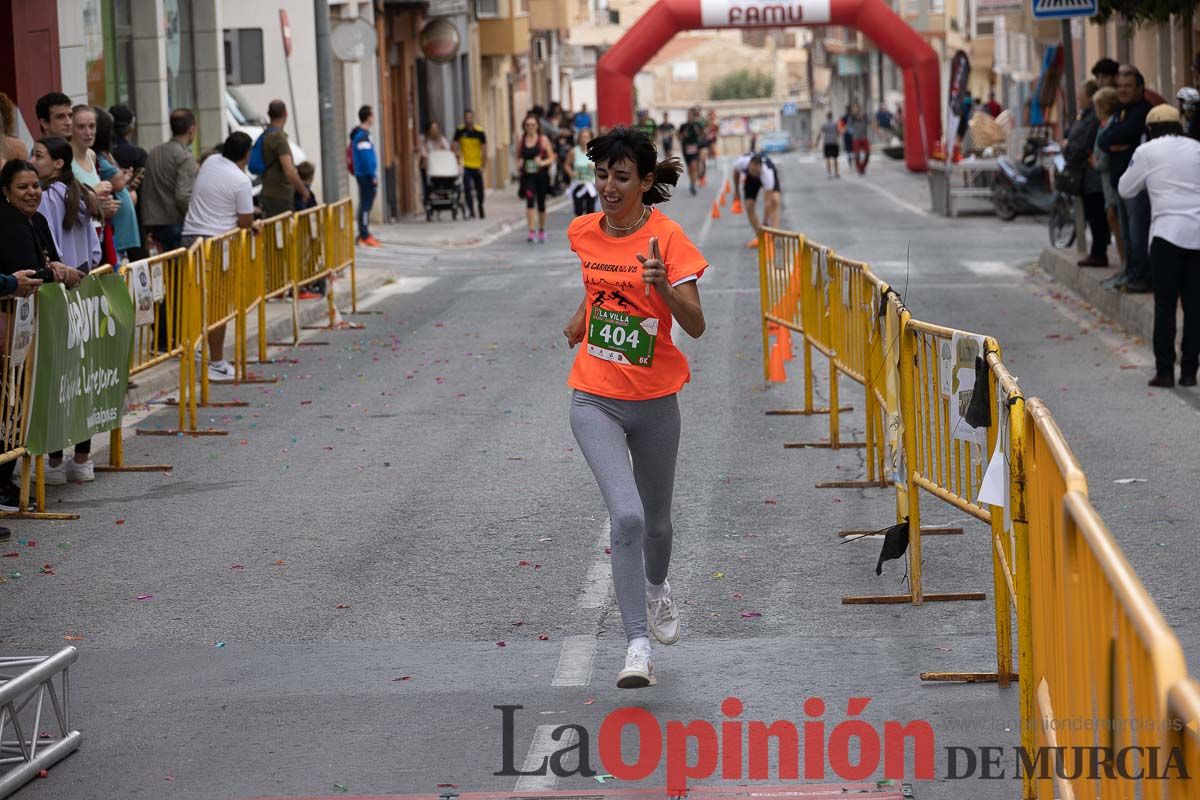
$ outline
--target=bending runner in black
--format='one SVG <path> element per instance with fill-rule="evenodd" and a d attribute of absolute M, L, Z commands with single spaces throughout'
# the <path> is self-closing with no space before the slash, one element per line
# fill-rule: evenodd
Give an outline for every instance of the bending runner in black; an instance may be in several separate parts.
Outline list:
<path fill-rule="evenodd" d="M 756 236 L 746 244 L 747 248 L 756 248 L 758 244 L 758 235 L 763 225 L 773 228 L 778 228 L 780 224 L 781 208 L 781 188 L 777 170 L 771 159 L 763 155 L 747 153 L 734 162 L 732 187 L 735 198 L 739 197 L 739 183 L 743 183 L 741 190 L 747 218 Z M 757 200 L 760 189 L 764 192 L 763 222 L 760 224 L 757 213 Z"/>

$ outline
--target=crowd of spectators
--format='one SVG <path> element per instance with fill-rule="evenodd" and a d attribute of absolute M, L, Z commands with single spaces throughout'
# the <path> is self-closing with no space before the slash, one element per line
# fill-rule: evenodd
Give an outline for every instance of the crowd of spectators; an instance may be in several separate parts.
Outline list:
<path fill-rule="evenodd" d="M 1200 358 L 1200 95 L 1193 86 L 1180 89 L 1172 102 L 1150 89 L 1138 67 L 1103 57 L 1092 66 L 1092 77 L 1079 90 L 1079 116 L 1066 133 L 1064 155 L 1068 172 L 1081 173 L 1080 191 L 1091 240 L 1089 255 L 1078 262 L 1081 267 L 1109 267 L 1109 243 L 1114 238 L 1121 269 L 1106 283 L 1113 291 L 1154 294 L 1154 348 L 1156 367 L 1150 386 L 1175 386 L 1175 363 L 1179 362 L 1179 385 L 1195 386 Z M 1181 304 L 1183 311 L 1182 342 L 1176 359 L 1176 317 Z M 1192 82 L 1200 86 L 1200 59 L 1192 63 Z"/>

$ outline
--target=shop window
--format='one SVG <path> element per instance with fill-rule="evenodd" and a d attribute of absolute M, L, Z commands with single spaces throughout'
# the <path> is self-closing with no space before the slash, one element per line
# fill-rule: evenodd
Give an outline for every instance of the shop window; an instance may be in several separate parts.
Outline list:
<path fill-rule="evenodd" d="M 259 28 L 245 28 L 243 29 L 225 29 L 224 34 L 224 41 L 226 80 L 230 85 L 249 84 L 265 84 L 265 76 L 263 46 L 263 30 Z"/>

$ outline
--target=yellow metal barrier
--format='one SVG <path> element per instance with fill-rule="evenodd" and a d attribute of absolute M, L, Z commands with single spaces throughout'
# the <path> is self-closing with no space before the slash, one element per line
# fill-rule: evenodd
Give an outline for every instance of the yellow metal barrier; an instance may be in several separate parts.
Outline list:
<path fill-rule="evenodd" d="M 11 518 L 29 517 L 36 508 L 44 508 L 44 498 L 31 507 L 29 503 L 31 482 L 35 489 L 44 493 L 43 466 L 41 457 L 33 458 L 24 447 L 29 420 L 33 373 L 31 363 L 34 356 L 34 341 L 16 342 L 18 327 L 16 323 L 19 301 L 15 297 L 0 299 L 0 344 L 3 348 L 0 358 L 0 453 L 0 464 L 20 460 L 22 470 L 21 474 L 19 512 L 0 512 L 0 516 Z M 32 336 L 36 339 L 36 296 L 32 302 L 33 316 Z M 14 362 L 13 353 L 24 349 L 24 355 L 19 364 Z"/>
<path fill-rule="evenodd" d="M 1192 780 L 1168 782 L 1167 795 L 1168 800 L 1200 800 L 1200 683 L 1190 678 L 1176 683 L 1168 692 L 1167 708 L 1168 712 L 1168 747 L 1180 753 L 1180 761 Z"/>
<path fill-rule="evenodd" d="M 295 291 L 299 292 L 306 286 L 329 277 L 325 248 L 327 217 L 325 206 L 318 206 L 294 214 L 292 261 Z M 327 281 L 325 294 L 328 307 L 328 325 L 318 327 L 333 327 L 336 323 L 336 308 L 333 302 L 331 281 Z"/>
<path fill-rule="evenodd" d="M 263 220 L 259 239 L 260 251 L 255 252 L 261 264 L 262 284 L 262 300 L 285 299 L 291 304 L 292 332 L 291 342 L 268 342 L 266 334 L 266 307 L 264 302 L 259 302 L 256 306 L 258 314 L 258 360 L 260 364 L 272 363 L 267 357 L 267 344 L 282 346 L 295 346 L 299 344 L 300 328 L 297 293 L 294 289 L 296 285 L 296 262 L 293 254 L 295 225 L 292 212 Z"/>
<path fill-rule="evenodd" d="M 246 256 L 249 252 L 246 242 L 248 234 L 244 229 L 234 229 L 218 236 L 205 239 L 200 273 L 202 302 L 201 307 L 200 351 L 201 357 L 199 365 L 200 405 L 207 407 L 243 407 L 249 404 L 244 401 L 211 402 L 210 397 L 208 367 L 211 361 L 210 337 L 217 332 L 225 333 L 229 322 L 235 322 L 235 341 L 233 345 L 235 360 L 242 347 L 236 339 L 245 326 L 241 319 L 243 303 L 241 280 Z"/>
<path fill-rule="evenodd" d="M 332 306 L 334 300 L 333 279 L 340 276 L 343 271 L 349 270 L 351 304 L 351 313 L 358 313 L 357 300 L 357 282 L 355 256 L 354 210 L 351 201 L 348 197 L 325 206 L 326 216 L 324 227 L 326 266 L 330 276 L 330 288 L 327 294 Z"/>

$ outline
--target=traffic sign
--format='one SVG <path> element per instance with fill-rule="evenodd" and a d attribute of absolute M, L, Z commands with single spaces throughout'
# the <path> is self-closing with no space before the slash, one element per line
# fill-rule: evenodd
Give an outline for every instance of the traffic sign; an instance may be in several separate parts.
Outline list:
<path fill-rule="evenodd" d="M 796 102 L 786 102 L 782 104 L 781 113 L 784 116 L 795 116 L 798 112 L 798 108 Z"/>
<path fill-rule="evenodd" d="M 1060 19 L 1074 17 L 1084 17 L 1093 16 L 1098 13 L 1098 0 L 1032 0 L 1033 16 L 1038 19 Z"/>

